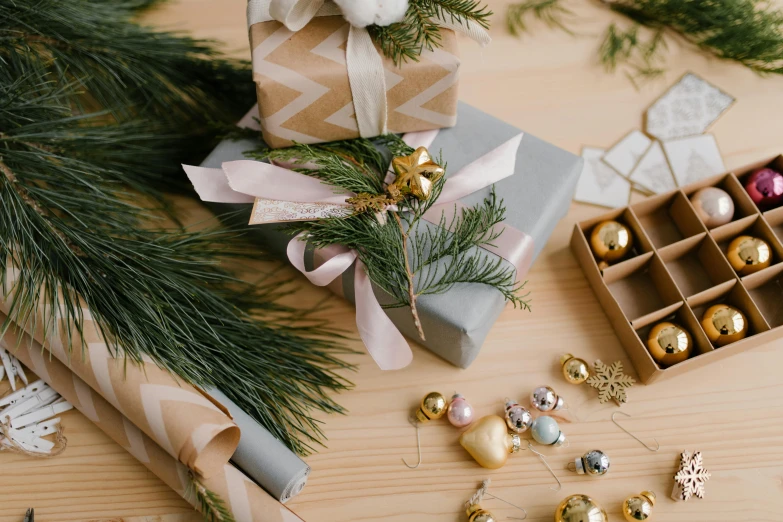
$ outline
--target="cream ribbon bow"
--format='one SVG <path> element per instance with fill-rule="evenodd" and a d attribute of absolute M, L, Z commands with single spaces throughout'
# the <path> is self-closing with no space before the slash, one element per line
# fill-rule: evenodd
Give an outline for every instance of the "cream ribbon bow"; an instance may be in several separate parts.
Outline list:
<path fill-rule="evenodd" d="M 382 57 L 378 52 L 366 28 L 350 26 L 346 51 L 346 64 L 359 133 L 361 137 L 369 138 L 388 133 L 387 122 L 388 113 L 385 78 Z M 324 0 L 249 0 L 247 9 L 248 27 L 258 23 L 276 20 L 293 32 L 299 31 L 315 17 L 338 15 L 342 14 L 338 6 L 332 2 Z M 452 19 L 438 16 L 436 20 L 440 26 L 466 35 L 484 47 L 491 40 L 486 30 L 473 20 L 467 20 L 462 23 Z"/>

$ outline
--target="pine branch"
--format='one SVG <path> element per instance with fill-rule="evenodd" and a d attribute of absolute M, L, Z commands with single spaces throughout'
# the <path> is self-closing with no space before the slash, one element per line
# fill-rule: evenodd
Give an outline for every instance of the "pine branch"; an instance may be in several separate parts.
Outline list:
<path fill-rule="evenodd" d="M 725 0 L 718 2 L 711 0 L 616 0 L 604 0 L 611 9 L 628 17 L 638 23 L 657 30 L 668 29 L 682 36 L 696 46 L 721 58 L 736 61 L 757 72 L 783 74 L 783 12 L 772 7 L 767 1 L 751 0 Z"/>
<path fill-rule="evenodd" d="M 776 9 L 767 0 L 601 0 L 601 4 L 654 31 L 650 41 L 643 43 L 638 38 L 638 29 L 634 27 L 625 32 L 619 31 L 613 23 L 609 28 L 600 49 L 601 62 L 612 72 L 621 61 L 627 62 L 631 71 L 625 73 L 635 84 L 637 80 L 658 77 L 664 72 L 662 55 L 665 49 L 664 34 L 677 35 L 704 51 L 722 59 L 735 61 L 760 74 L 783 74 L 783 11 Z M 517 35 L 527 30 L 526 16 L 531 13 L 549 26 L 571 32 L 562 19 L 570 13 L 563 5 L 563 0 L 527 0 L 521 3 L 510 5 L 507 14 L 507 23 L 510 33 Z M 631 59 L 637 47 L 642 50 L 637 59 Z"/>
<path fill-rule="evenodd" d="M 628 70 L 624 73 L 638 89 L 640 81 L 649 81 L 662 75 L 666 70 L 659 65 L 663 60 L 662 52 L 666 47 L 662 29 L 657 30 L 647 42 L 643 41 L 639 35 L 639 25 L 634 26 L 623 32 L 615 24 L 611 24 L 608 28 L 599 52 L 600 60 L 609 72 L 614 72 L 619 65 L 626 65 Z"/>
<path fill-rule="evenodd" d="M 385 26 L 370 26 L 368 29 L 373 39 L 380 47 L 384 55 L 392 59 L 396 65 L 400 65 L 408 60 L 417 61 L 424 49 L 432 50 L 441 46 L 440 21 L 447 21 L 464 25 L 474 22 L 485 28 L 489 28 L 491 12 L 486 5 L 482 5 L 479 0 L 410 0 L 405 19 L 401 22 Z"/>
<path fill-rule="evenodd" d="M 561 4 L 561 0 L 528 0 L 522 3 L 514 4 L 509 5 L 506 18 L 507 26 L 512 35 L 516 36 L 520 36 L 524 33 L 529 31 L 526 19 L 530 14 L 536 19 L 543 22 L 550 28 L 558 28 L 570 34 L 574 34 L 568 26 L 568 22 L 565 21 L 566 18 L 572 18 L 575 14 L 570 10 Z"/>
<path fill-rule="evenodd" d="M 212 119 L 223 125 L 237 120 L 253 96 L 246 65 L 222 59 L 209 43 L 142 28 L 129 21 L 134 12 L 150 3 L 143 0 L 94 0 L 17 2 L 0 0 L 0 123 L 0 279 L 13 267 L 20 269 L 8 319 L 24 327 L 36 318 L 39 306 L 45 306 L 44 328 L 53 328 L 60 309 L 63 320 L 80 330 L 84 305 L 92 312 L 114 355 L 138 362 L 145 355 L 190 383 L 218 388 L 297 453 L 308 453 L 324 436 L 311 411 L 343 412 L 327 393 L 351 386 L 339 373 L 350 367 L 338 358 L 349 351 L 336 344 L 341 339 L 327 325 L 273 302 L 288 291 L 268 280 L 257 286 L 242 281 L 226 267 L 225 261 L 259 257 L 236 232 L 212 229 L 189 231 L 167 225 L 162 187 L 176 186 L 171 176 L 187 158 L 203 153 L 202 145 L 216 139 Z"/>

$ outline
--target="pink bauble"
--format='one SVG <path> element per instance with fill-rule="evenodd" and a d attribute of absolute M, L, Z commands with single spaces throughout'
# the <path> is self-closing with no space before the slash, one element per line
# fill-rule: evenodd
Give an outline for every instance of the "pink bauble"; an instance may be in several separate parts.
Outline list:
<path fill-rule="evenodd" d="M 449 422 L 456 427 L 461 428 L 467 426 L 473 422 L 474 418 L 474 413 L 471 405 L 467 402 L 463 396 L 459 394 L 455 394 L 452 398 L 451 402 L 448 408 L 447 415 Z"/>
<path fill-rule="evenodd" d="M 717 187 L 705 187 L 693 194 L 690 199 L 697 214 L 704 224 L 709 228 L 714 228 L 729 223 L 733 218 L 735 209 L 733 200 L 727 192 Z"/>
<path fill-rule="evenodd" d="M 752 173 L 745 185 L 746 190 L 750 196 L 760 209 L 765 210 L 774 208 L 783 204 L 783 174 L 767 167 L 757 170 Z"/>

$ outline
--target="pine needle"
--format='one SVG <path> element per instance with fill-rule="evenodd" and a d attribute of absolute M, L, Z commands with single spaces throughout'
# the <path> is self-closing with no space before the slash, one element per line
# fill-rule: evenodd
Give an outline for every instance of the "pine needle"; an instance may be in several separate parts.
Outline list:
<path fill-rule="evenodd" d="M 370 26 L 368 29 L 373 39 L 380 47 L 385 56 L 391 58 L 397 66 L 408 61 L 417 61 L 423 50 L 432 50 L 441 46 L 440 19 L 464 25 L 474 22 L 485 28 L 489 27 L 489 22 L 492 12 L 478 0 L 410 0 L 405 19 L 401 22 L 385 26 Z"/>
<path fill-rule="evenodd" d="M 568 22 L 573 19 L 574 13 L 563 5 L 561 0 L 529 0 L 525 2 L 509 5 L 506 18 L 507 26 L 512 35 L 519 36 L 529 31 L 529 27 L 527 23 L 527 17 L 530 16 L 544 23 L 551 28 L 557 28 L 562 30 L 569 34 L 574 34 L 568 26 Z"/>

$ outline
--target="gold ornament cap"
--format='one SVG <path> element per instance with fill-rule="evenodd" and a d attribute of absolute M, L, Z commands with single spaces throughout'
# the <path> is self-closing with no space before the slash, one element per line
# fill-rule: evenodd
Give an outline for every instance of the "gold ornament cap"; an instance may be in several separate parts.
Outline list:
<path fill-rule="evenodd" d="M 565 378 L 569 383 L 576 384 L 584 383 L 589 377 L 589 367 L 586 361 L 582 359 L 574 357 L 571 353 L 566 353 L 561 358 L 562 371 Z"/>
<path fill-rule="evenodd" d="M 590 245 L 594 255 L 600 261 L 610 264 L 619 260 L 626 256 L 633 246 L 633 237 L 630 229 L 623 224 L 613 220 L 608 220 L 600 223 L 595 226 L 590 237 Z"/>
<path fill-rule="evenodd" d="M 718 347 L 724 346 L 742 339 L 746 337 L 749 330 L 749 326 L 746 317 L 741 311 L 734 307 L 726 304 L 719 304 L 709 307 L 704 313 L 701 324 L 710 341 Z"/>
<path fill-rule="evenodd" d="M 473 504 L 468 508 L 466 512 L 468 517 L 468 522 L 496 522 L 496 520 L 492 514 L 488 511 L 484 509 L 478 504 Z"/>
<path fill-rule="evenodd" d="M 416 413 L 416 417 L 420 422 L 425 423 L 431 420 L 435 420 L 441 418 L 446 413 L 448 405 L 444 396 L 437 392 L 429 392 L 422 400 L 419 408 Z"/>
<path fill-rule="evenodd" d="M 392 184 L 396 187 L 402 195 L 412 195 L 421 200 L 426 200 L 431 196 L 433 184 L 441 178 L 445 172 L 443 168 L 433 161 L 426 147 L 419 147 L 411 155 L 392 158 L 392 167 L 397 176 Z"/>
<path fill-rule="evenodd" d="M 650 491 L 643 491 L 641 494 L 628 497 L 623 503 L 622 510 L 624 518 L 628 522 L 644 521 L 650 519 L 652 515 L 652 511 L 655 503 L 656 497 L 654 493 Z"/>
<path fill-rule="evenodd" d="M 679 325 L 668 321 L 664 321 L 655 325 L 650 331 L 648 336 L 647 345 L 651 355 L 656 362 L 662 367 L 666 368 L 687 359 L 693 353 L 693 340 L 689 332 Z"/>
<path fill-rule="evenodd" d="M 577 494 L 566 498 L 556 507 L 554 518 L 554 522 L 608 522 L 608 516 L 605 510 L 600 505 L 587 495 Z"/>
<path fill-rule="evenodd" d="M 772 259 L 772 252 L 768 243 L 762 239 L 746 235 L 742 235 L 734 239 L 729 245 L 727 252 L 727 258 L 734 269 L 738 274 L 742 276 L 754 273 L 770 266 Z"/>

